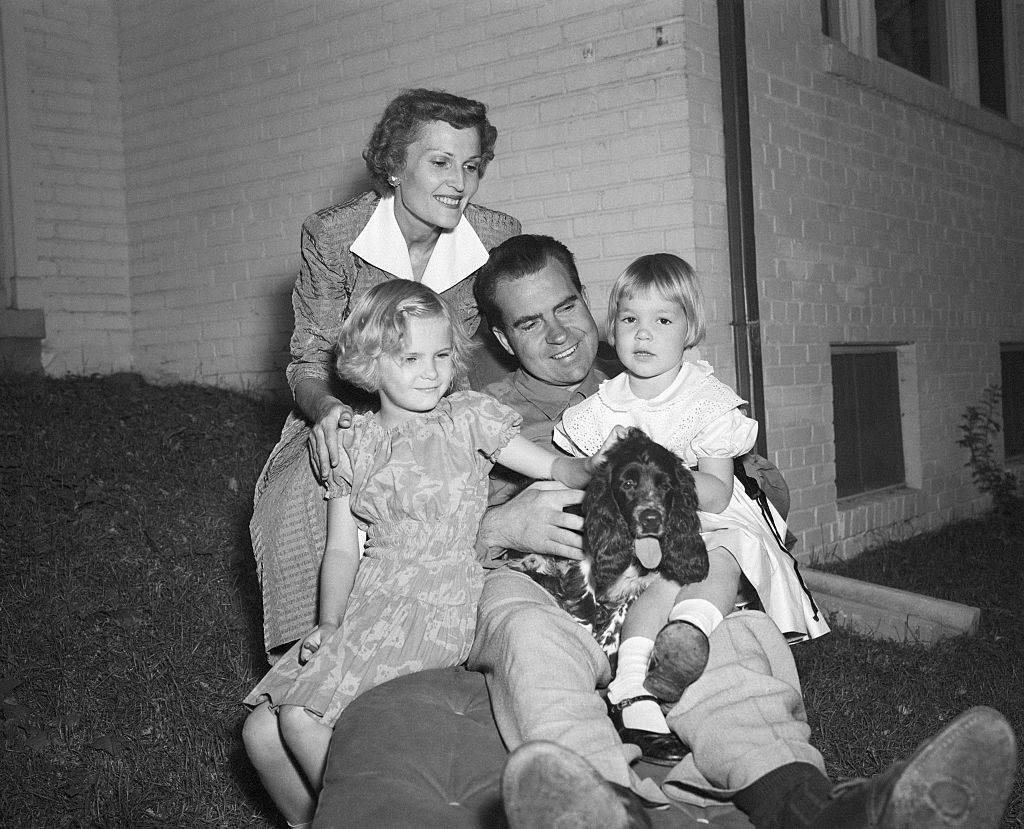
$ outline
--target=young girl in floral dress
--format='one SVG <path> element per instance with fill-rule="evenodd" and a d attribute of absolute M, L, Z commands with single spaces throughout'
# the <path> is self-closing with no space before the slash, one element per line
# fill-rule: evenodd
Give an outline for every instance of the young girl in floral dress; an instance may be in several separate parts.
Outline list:
<path fill-rule="evenodd" d="M 359 694 L 394 677 L 426 669 L 458 665 L 468 657 L 484 572 L 475 555 L 475 539 L 488 494 L 488 474 L 495 461 L 533 478 L 555 479 L 570 487 L 585 487 L 601 458 L 567 459 L 518 436 L 519 414 L 490 397 L 470 391 L 448 392 L 467 366 L 471 345 L 445 303 L 433 290 L 410 280 L 394 279 L 374 287 L 357 302 L 339 334 L 337 369 L 342 378 L 379 395 L 379 411 L 355 416 L 350 428 L 339 431 L 343 457 L 327 486 L 328 510 L 327 539 L 320 570 L 319 625 L 279 660 L 244 700 L 252 709 L 242 730 L 246 749 L 264 785 L 291 826 L 309 823 L 321 784 L 331 732 L 342 711 Z M 358 545 L 358 530 L 366 531 L 366 547 Z"/>

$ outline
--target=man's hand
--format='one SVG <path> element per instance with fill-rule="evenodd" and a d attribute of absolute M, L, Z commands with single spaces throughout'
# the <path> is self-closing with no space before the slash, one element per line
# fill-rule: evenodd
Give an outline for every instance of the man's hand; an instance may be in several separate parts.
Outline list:
<path fill-rule="evenodd" d="M 532 484 L 507 503 L 487 509 L 478 534 L 477 548 L 492 555 L 505 549 L 526 553 L 538 553 L 578 560 L 582 559 L 582 536 L 583 520 L 580 515 L 563 511 L 563 507 L 581 504 L 584 494 L 583 490 L 569 489 L 554 481 L 540 481 Z"/>
<path fill-rule="evenodd" d="M 740 458 L 747 475 L 756 482 L 781 515 L 783 519 L 787 518 L 790 507 L 790 495 L 789 488 L 780 471 L 772 462 L 752 451 Z"/>

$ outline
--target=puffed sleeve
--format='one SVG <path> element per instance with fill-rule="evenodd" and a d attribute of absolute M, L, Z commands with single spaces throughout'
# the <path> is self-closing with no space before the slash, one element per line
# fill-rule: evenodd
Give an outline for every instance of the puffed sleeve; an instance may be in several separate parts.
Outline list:
<path fill-rule="evenodd" d="M 578 447 L 568 435 L 563 421 L 559 421 L 555 426 L 553 431 L 552 440 L 555 446 L 567 453 L 575 457 L 590 457 Z"/>
<path fill-rule="evenodd" d="M 461 392 L 459 401 L 468 413 L 469 430 L 475 447 L 482 455 L 492 463 L 496 461 L 501 450 L 515 436 L 519 434 L 522 417 L 518 412 L 486 394 L 474 392 Z"/>
<path fill-rule="evenodd" d="M 744 415 L 739 409 L 733 409 L 713 420 L 691 439 L 690 447 L 697 458 L 735 458 L 748 452 L 755 445 L 758 429 L 757 421 Z"/>

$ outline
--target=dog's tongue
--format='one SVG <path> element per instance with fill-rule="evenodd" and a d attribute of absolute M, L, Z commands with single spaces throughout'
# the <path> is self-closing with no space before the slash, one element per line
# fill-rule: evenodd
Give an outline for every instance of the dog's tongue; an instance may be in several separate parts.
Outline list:
<path fill-rule="evenodd" d="M 657 569 L 661 559 L 662 553 L 659 540 L 654 537 L 644 537 L 635 539 L 635 554 L 637 558 L 644 567 L 650 570 Z"/>

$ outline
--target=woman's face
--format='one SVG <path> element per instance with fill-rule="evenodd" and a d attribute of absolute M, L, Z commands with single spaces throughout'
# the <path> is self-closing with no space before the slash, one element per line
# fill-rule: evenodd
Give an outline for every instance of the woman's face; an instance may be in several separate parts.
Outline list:
<path fill-rule="evenodd" d="M 395 188 L 395 217 L 408 241 L 429 231 L 454 229 L 479 186 L 481 154 L 479 135 L 475 128 L 456 129 L 444 121 L 432 121 L 422 126 L 416 139 L 407 147 L 404 170 L 394 172 L 399 182 Z"/>

